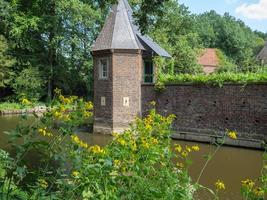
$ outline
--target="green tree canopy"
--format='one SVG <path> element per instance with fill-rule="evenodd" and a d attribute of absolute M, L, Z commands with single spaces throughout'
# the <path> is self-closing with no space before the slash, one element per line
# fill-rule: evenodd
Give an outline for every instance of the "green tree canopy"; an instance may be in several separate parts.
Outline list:
<path fill-rule="evenodd" d="M 15 64 L 15 60 L 10 56 L 7 54 L 9 49 L 8 46 L 8 44 L 5 38 L 1 35 L 0 36 L 0 87 L 4 87 L 8 84 L 9 84 L 12 77 L 12 72 L 11 67 Z"/>

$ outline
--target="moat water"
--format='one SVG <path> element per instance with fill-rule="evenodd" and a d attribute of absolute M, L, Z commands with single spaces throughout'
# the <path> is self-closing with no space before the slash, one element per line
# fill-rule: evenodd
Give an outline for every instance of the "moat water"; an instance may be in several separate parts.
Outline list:
<path fill-rule="evenodd" d="M 230 147 L 226 146 L 221 148 L 213 159 L 212 159 L 204 172 L 200 181 L 201 184 L 210 188 L 214 190 L 214 183 L 219 179 L 224 181 L 226 186 L 226 190 L 221 193 L 220 197 L 224 200 L 241 200 L 240 191 L 241 181 L 248 178 L 252 179 L 256 179 L 260 176 L 262 165 L 262 161 L 263 151 Z M 202 168 L 206 160 L 204 156 L 215 150 L 214 146 L 207 144 L 173 140 L 173 144 L 178 143 L 182 145 L 192 145 L 199 144 L 201 151 L 191 154 L 191 159 L 193 160 L 193 164 L 189 167 L 189 172 L 193 180 L 195 181 L 199 175 Z M 0 116 L 0 148 L 8 150 L 10 148 L 7 142 L 7 135 L 3 132 L 11 130 L 15 128 L 19 122 L 21 118 L 18 116 Z M 110 136 L 97 134 L 83 133 L 79 133 L 79 136 L 90 144 L 97 144 L 103 146 L 109 142 L 113 138 Z M 205 192 L 201 192 L 196 198 L 200 200 L 207 200 L 212 199 L 209 194 Z"/>

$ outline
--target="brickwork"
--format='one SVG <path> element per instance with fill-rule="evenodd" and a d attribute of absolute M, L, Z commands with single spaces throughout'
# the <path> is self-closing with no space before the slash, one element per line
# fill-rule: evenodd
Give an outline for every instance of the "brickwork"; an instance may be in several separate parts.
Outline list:
<path fill-rule="evenodd" d="M 141 75 L 142 63 L 142 58 L 140 53 L 136 52 L 135 54 L 131 53 L 114 53 L 113 56 L 113 89 L 113 130 L 119 130 L 129 126 L 129 122 L 133 121 L 134 118 L 141 113 L 141 81 L 142 73 Z M 123 106 L 123 98 L 127 98 L 129 102 L 128 106 Z"/>
<path fill-rule="evenodd" d="M 112 91 L 112 82 L 113 78 L 112 73 L 112 54 L 110 53 L 102 53 L 104 54 L 96 55 L 94 57 L 94 131 L 97 132 L 107 133 L 111 131 L 112 123 L 112 107 L 113 101 L 112 96 L 113 98 Z M 108 61 L 108 79 L 106 80 L 100 80 L 99 77 L 99 60 L 107 57 Z M 104 106 L 101 105 L 101 97 L 105 97 L 106 99 L 106 105 Z"/>
<path fill-rule="evenodd" d="M 104 54 L 99 52 L 98 55 L 94 55 L 94 107 L 95 105 L 94 114 L 94 132 L 105 133 L 120 132 L 129 127 L 129 123 L 133 121 L 135 117 L 141 114 L 141 89 L 142 67 L 142 55 L 140 50 L 132 50 L 114 51 Z M 108 58 L 108 80 L 103 80 L 99 79 L 99 59 Z M 101 97 L 106 99 L 106 106 L 101 105 Z M 125 106 L 125 100 L 128 101 Z"/>
<path fill-rule="evenodd" d="M 157 103 L 157 110 L 163 114 L 174 114 L 178 117 L 174 124 L 174 130 L 178 132 L 189 132 L 195 134 L 203 133 L 217 135 L 223 132 L 227 129 L 232 130 L 236 130 L 241 138 L 246 140 L 263 140 L 267 141 L 267 84 L 256 84 L 247 86 L 235 85 L 226 85 L 222 88 L 205 85 L 170 85 L 161 93 L 155 91 L 153 85 L 142 85 L 142 110 L 144 115 L 149 108 L 148 106 L 150 101 L 155 100 Z"/>

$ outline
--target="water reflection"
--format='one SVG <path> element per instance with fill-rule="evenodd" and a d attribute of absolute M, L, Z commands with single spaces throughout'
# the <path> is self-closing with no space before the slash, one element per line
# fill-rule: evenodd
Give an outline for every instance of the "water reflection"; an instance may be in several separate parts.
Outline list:
<path fill-rule="evenodd" d="M 241 181 L 247 178 L 254 179 L 260 176 L 262 165 L 262 156 L 263 152 L 255 150 L 229 147 L 223 147 L 217 154 L 210 162 L 203 174 L 202 178 L 200 179 L 200 183 L 205 186 L 212 188 L 214 188 L 214 184 L 218 178 L 224 181 L 226 185 L 226 190 L 221 194 L 221 199 L 226 200 L 240 200 L 242 199 L 239 192 L 240 191 Z M 178 143 L 184 146 L 190 146 L 198 144 L 202 150 L 192 153 L 190 157 L 193 161 L 193 165 L 189 167 L 189 172 L 195 182 L 196 180 L 206 160 L 205 160 L 204 156 L 215 150 L 215 147 L 207 144 L 201 144 L 192 142 L 178 141 L 173 141 L 173 144 Z M 0 117 L 0 147 L 10 151 L 10 147 L 8 144 L 8 139 L 4 132 L 15 128 L 17 124 L 21 121 L 19 116 Z M 79 133 L 79 137 L 85 141 L 92 145 L 97 144 L 103 146 L 109 142 L 113 137 L 106 135 L 83 133 Z M 205 200 L 212 199 L 206 192 L 201 192 L 196 198 L 201 200 Z M 29 122 L 33 120 L 33 118 L 29 118 Z"/>

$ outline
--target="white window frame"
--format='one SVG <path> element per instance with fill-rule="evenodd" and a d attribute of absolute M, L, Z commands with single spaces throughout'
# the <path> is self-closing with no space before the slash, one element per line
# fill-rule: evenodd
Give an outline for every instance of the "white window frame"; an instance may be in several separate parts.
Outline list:
<path fill-rule="evenodd" d="M 99 59 L 99 67 L 98 65 L 99 79 L 102 80 L 107 80 L 108 78 L 109 69 L 108 71 L 109 68 L 109 65 L 108 58 L 103 58 Z M 106 63 L 106 72 L 104 76 L 104 72 L 102 62 L 105 61 Z"/>

